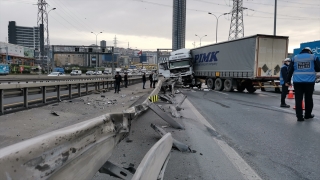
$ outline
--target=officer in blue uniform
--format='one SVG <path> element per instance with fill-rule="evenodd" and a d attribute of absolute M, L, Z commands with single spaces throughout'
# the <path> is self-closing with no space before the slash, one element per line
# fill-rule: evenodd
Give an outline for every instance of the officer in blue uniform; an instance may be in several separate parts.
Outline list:
<path fill-rule="evenodd" d="M 320 68 L 319 65 L 320 64 L 319 59 L 314 55 L 309 47 L 305 47 L 299 54 L 293 57 L 288 70 L 288 75 L 286 81 L 286 85 L 289 86 L 291 82 L 291 78 L 293 75 L 293 81 L 295 93 L 295 97 L 296 113 L 297 121 L 303 121 L 306 119 L 310 119 L 314 117 L 312 113 L 313 105 L 313 96 L 314 86 L 316 78 L 316 72 L 318 72 Z M 303 98 L 304 94 L 305 106 L 305 113 L 303 118 L 302 104 Z"/>
<path fill-rule="evenodd" d="M 282 87 L 281 102 L 280 107 L 282 107 L 289 108 L 290 106 L 285 103 L 285 99 L 287 95 L 288 91 L 288 86 L 285 85 L 285 81 L 287 78 L 288 68 L 290 64 L 291 59 L 290 58 L 286 58 L 284 61 L 284 63 L 282 67 L 281 66 L 280 79 L 280 85 L 282 85 Z"/>

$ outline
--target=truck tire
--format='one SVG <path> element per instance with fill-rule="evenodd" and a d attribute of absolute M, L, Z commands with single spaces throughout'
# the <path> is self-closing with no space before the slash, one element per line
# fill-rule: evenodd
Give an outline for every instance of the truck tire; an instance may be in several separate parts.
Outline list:
<path fill-rule="evenodd" d="M 208 78 L 210 79 L 207 79 L 207 88 L 210 89 L 215 89 L 215 82 L 212 78 Z"/>
<path fill-rule="evenodd" d="M 275 88 L 275 92 L 278 93 L 282 92 L 281 91 L 280 88 L 276 87 L 278 88 Z"/>
<path fill-rule="evenodd" d="M 257 90 L 251 85 L 247 85 L 246 89 L 249 93 L 253 93 Z"/>
<path fill-rule="evenodd" d="M 224 82 L 224 87 L 225 91 L 230 92 L 232 92 L 234 90 L 233 87 L 233 80 L 231 79 L 226 79 Z"/>
<path fill-rule="evenodd" d="M 218 78 L 215 80 L 215 90 L 220 91 L 222 91 L 224 88 L 224 83 L 222 79 Z"/>
<path fill-rule="evenodd" d="M 195 77 L 193 76 L 192 75 L 191 82 L 191 86 L 194 87 L 197 85 L 197 82 Z"/>

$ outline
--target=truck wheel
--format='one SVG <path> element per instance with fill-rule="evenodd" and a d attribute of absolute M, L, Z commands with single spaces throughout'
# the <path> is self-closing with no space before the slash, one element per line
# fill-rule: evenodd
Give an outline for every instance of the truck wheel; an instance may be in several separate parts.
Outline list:
<path fill-rule="evenodd" d="M 233 87 L 233 83 L 232 79 L 226 79 L 224 82 L 224 87 L 226 91 L 231 92 L 234 90 Z"/>
<path fill-rule="evenodd" d="M 212 78 L 208 78 L 210 79 L 207 79 L 207 85 L 208 89 L 214 89 L 215 87 L 215 83 L 213 79 Z"/>
<path fill-rule="evenodd" d="M 275 88 L 275 92 L 278 93 L 280 93 L 280 91 L 281 93 L 280 88 Z"/>
<path fill-rule="evenodd" d="M 196 78 L 194 77 L 192 77 L 191 82 L 191 86 L 194 87 L 197 85 Z"/>
<path fill-rule="evenodd" d="M 222 91 L 224 88 L 224 83 L 222 79 L 218 78 L 215 80 L 215 90 L 220 91 Z"/>
<path fill-rule="evenodd" d="M 250 93 L 254 93 L 256 90 L 252 85 L 248 85 L 246 88 L 246 90 Z"/>

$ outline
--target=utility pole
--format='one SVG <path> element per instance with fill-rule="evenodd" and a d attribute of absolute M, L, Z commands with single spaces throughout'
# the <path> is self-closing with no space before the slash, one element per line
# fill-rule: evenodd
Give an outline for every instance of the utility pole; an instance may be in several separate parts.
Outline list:
<path fill-rule="evenodd" d="M 47 26 L 48 28 L 47 22 L 48 18 L 47 17 L 47 13 L 46 9 L 48 4 L 47 4 L 45 0 L 38 0 L 38 4 L 37 2 L 38 8 L 37 25 L 39 29 L 39 37 L 40 45 L 39 52 L 40 50 L 39 57 L 39 58 L 43 67 L 44 67 L 44 58 L 45 52 L 44 48 L 45 46 L 45 42 L 46 42 L 48 37 L 45 37 L 45 35 L 47 31 Z"/>
<path fill-rule="evenodd" d="M 90 32 L 96 36 L 96 48 L 98 48 L 97 43 L 97 36 L 103 32 L 96 33 L 92 32 Z M 97 72 L 98 58 L 99 54 L 95 55 L 97 56 L 96 59 L 96 68 L 95 72 L 97 73 Z"/>
<path fill-rule="evenodd" d="M 232 40 L 240 38 L 244 36 L 244 32 L 243 15 L 243 10 L 248 8 L 244 8 L 242 7 L 243 3 L 243 0 L 233 0 L 233 4 L 231 22 L 229 32 L 229 40 Z"/>
<path fill-rule="evenodd" d="M 277 11 L 277 0 L 275 0 L 275 4 L 274 13 L 274 36 L 276 36 L 276 25 Z"/>
<path fill-rule="evenodd" d="M 49 74 L 49 70 L 50 56 L 50 44 L 49 35 L 49 31 L 48 22 L 49 14 L 51 11 L 56 9 L 57 8 L 53 8 L 47 12 L 47 74 Z M 53 58 L 52 67 L 52 71 L 54 68 L 54 60 Z"/>

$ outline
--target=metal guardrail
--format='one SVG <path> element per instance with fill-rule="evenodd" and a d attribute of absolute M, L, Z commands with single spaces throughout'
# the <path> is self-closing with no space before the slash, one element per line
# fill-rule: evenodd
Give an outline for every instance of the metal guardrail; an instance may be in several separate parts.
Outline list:
<path fill-rule="evenodd" d="M 121 113 L 110 113 L 76 124 L 26 140 L 22 142 L 0 149 L 0 179 L 75 179 L 79 180 L 92 178 L 109 158 L 113 150 L 119 142 L 129 135 L 132 120 L 138 117 L 142 112 L 147 110 L 150 103 L 147 98 L 142 104 L 129 108 Z M 157 177 L 159 173 L 163 175 L 165 166 L 172 146 L 172 139 L 169 133 L 151 149 L 145 157 L 139 167 L 137 173 L 133 176 L 139 179 L 147 179 Z M 153 95 L 159 92 L 161 85 L 161 80 L 151 94 Z"/>
<path fill-rule="evenodd" d="M 61 90 L 68 90 L 68 94 L 67 97 L 72 98 L 75 93 L 79 97 L 83 95 L 83 94 L 88 95 L 90 91 L 88 87 L 95 87 L 96 91 L 102 89 L 108 89 L 114 87 L 114 79 L 96 78 L 92 78 L 90 79 L 82 79 L 61 81 L 57 81 L 37 83 L 13 84 L 0 85 L 0 114 L 4 114 L 6 109 L 12 108 L 14 107 L 21 106 L 26 109 L 29 108 L 30 103 L 43 102 L 41 103 L 46 104 L 48 100 L 53 100 L 53 102 L 57 102 L 61 100 Z M 8 105 L 4 105 L 4 98 L 16 97 L 23 96 L 23 103 L 15 103 Z M 42 94 L 42 98 L 36 101 L 28 99 L 28 96 L 33 94 Z M 138 82 L 142 82 L 140 77 L 138 78 L 128 78 L 128 85 L 134 84 Z M 55 97 L 47 97 L 47 92 L 55 92 L 57 93 Z M 77 93 L 72 92 L 73 89 L 78 89 Z M 85 88 L 84 92 L 80 89 Z"/>

